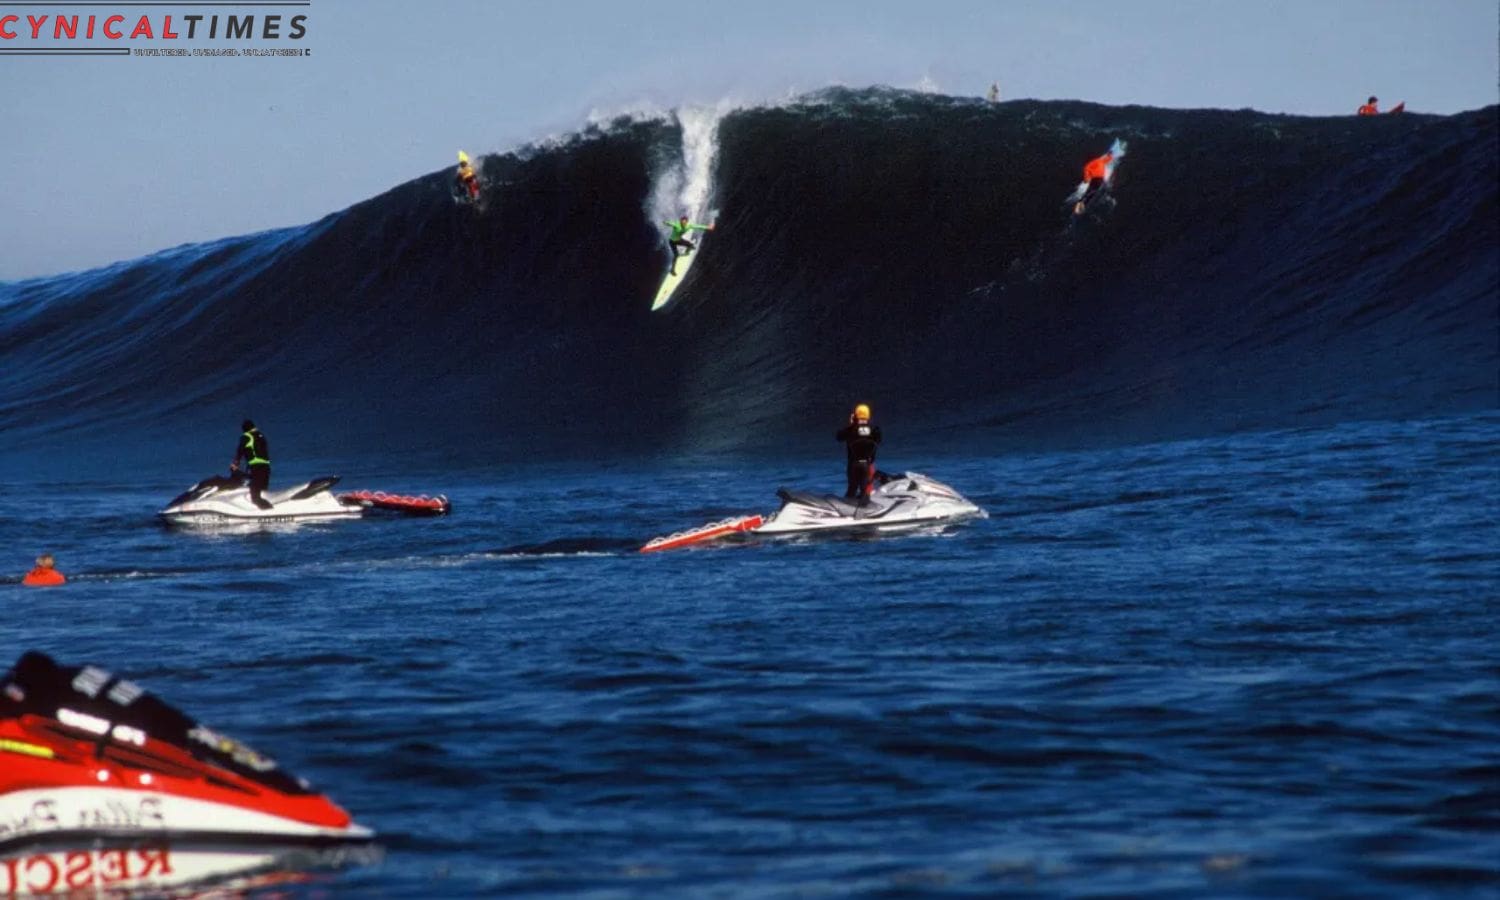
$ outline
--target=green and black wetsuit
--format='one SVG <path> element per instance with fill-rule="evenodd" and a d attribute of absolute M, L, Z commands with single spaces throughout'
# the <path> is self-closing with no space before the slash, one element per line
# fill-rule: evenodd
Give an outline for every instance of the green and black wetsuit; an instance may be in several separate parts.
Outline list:
<path fill-rule="evenodd" d="M 245 460 L 250 479 L 249 488 L 251 499 L 261 509 L 272 509 L 272 504 L 261 496 L 262 491 L 269 489 L 270 463 L 267 440 L 262 432 L 257 428 L 252 428 L 242 433 L 236 450 L 235 461 Z"/>
<path fill-rule="evenodd" d="M 685 225 L 679 222 L 668 222 L 663 223 L 670 228 L 669 247 L 673 255 L 672 273 L 675 274 L 676 263 L 679 255 L 678 249 L 682 248 L 682 256 L 692 252 L 696 245 L 685 236 L 692 231 L 709 231 L 709 226 L 690 222 Z"/>

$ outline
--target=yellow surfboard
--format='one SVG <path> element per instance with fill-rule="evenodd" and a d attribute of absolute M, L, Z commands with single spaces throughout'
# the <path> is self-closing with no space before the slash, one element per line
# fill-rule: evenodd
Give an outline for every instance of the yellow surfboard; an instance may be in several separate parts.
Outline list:
<path fill-rule="evenodd" d="M 706 233 L 702 233 L 696 243 L 698 248 L 693 252 L 677 258 L 675 269 L 677 274 L 673 274 L 670 268 L 656 296 L 651 309 L 655 311 L 660 309 L 668 303 L 677 288 L 685 278 L 693 262 L 702 251 L 703 244 L 706 238 Z M 677 249 L 673 248 L 674 254 Z"/>

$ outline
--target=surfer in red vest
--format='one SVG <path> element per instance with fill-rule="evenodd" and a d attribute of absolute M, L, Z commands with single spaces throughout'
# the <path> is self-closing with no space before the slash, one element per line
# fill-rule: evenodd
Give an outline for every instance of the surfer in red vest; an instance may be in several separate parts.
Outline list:
<path fill-rule="evenodd" d="M 1365 104 L 1359 107 L 1357 111 L 1357 115 L 1362 116 L 1373 116 L 1378 114 L 1378 97 L 1371 95 Z"/>
<path fill-rule="evenodd" d="M 1114 157 L 1110 152 L 1095 158 L 1087 163 L 1083 170 L 1083 178 L 1088 184 L 1086 191 L 1075 205 L 1074 210 L 1075 215 L 1081 215 L 1088 204 L 1104 185 L 1108 172 L 1108 166 Z"/>

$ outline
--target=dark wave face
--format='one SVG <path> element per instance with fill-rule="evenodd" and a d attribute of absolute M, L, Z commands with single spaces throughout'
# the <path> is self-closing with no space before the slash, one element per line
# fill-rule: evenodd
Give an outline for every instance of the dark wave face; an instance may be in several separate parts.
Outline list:
<path fill-rule="evenodd" d="M 133 447 L 199 457 L 249 413 L 295 451 L 354 452 L 463 447 L 475 452 L 764 450 L 825 436 L 856 399 L 871 402 L 882 421 L 933 439 L 1088 442 L 1493 408 L 1497 403 L 1497 107 L 1459 115 L 1324 119 L 1051 102 L 982 103 L 875 89 L 826 91 L 785 107 L 738 110 L 719 121 L 712 191 L 719 225 L 670 307 L 648 311 L 667 259 L 649 202 L 659 178 L 681 157 L 685 131 L 674 121 L 617 120 L 564 141 L 482 160 L 487 204 L 482 212 L 453 203 L 446 169 L 308 225 L 173 250 L 99 270 L 0 286 L 0 430 L 5 450 L 116 456 Z M 1085 162 L 1117 138 L 1130 142 L 1108 199 L 1074 222 L 1062 204 Z"/>

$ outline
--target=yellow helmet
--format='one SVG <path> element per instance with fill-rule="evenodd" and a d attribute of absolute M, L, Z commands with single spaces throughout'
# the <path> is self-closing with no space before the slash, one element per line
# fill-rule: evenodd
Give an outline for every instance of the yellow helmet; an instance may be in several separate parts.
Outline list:
<path fill-rule="evenodd" d="M 871 416 L 871 412 L 870 407 L 866 404 L 860 403 L 853 409 L 853 416 L 857 419 L 868 420 Z"/>

